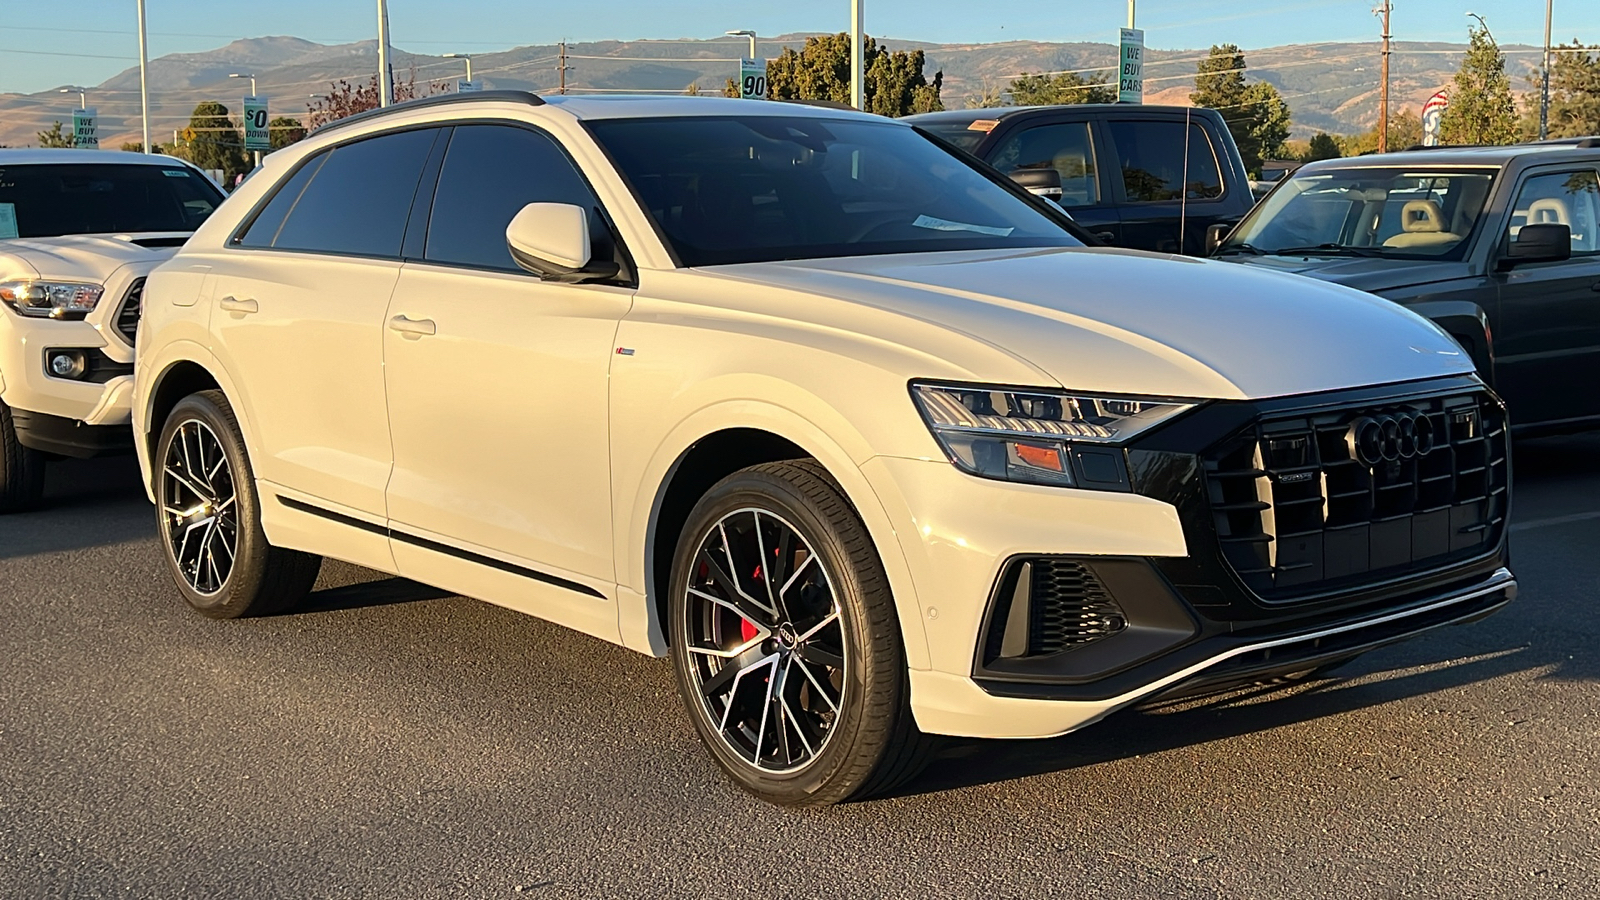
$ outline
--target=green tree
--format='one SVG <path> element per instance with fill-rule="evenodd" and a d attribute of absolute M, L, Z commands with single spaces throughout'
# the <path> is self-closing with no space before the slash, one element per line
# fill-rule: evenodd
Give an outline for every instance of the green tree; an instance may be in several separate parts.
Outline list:
<path fill-rule="evenodd" d="M 786 47 L 778 57 L 767 62 L 768 95 L 775 100 L 824 100 L 842 103 L 850 102 L 850 42 L 847 33 L 809 37 L 800 51 Z M 942 109 L 942 72 L 937 72 L 931 82 L 924 76 L 925 56 L 922 50 L 892 51 L 879 47 L 871 37 L 866 37 L 864 48 L 865 77 L 863 87 L 866 111 L 887 116 L 899 116 Z M 736 86 L 730 81 L 724 92 L 737 97 Z"/>
<path fill-rule="evenodd" d="M 1420 144 L 1422 139 L 1422 126 L 1420 115 L 1414 110 L 1406 109 L 1390 117 L 1387 140 L 1387 146 L 1390 151 L 1400 150 Z M 1357 156 L 1376 152 L 1378 144 L 1376 125 L 1368 131 L 1355 135 L 1335 138 L 1344 156 Z"/>
<path fill-rule="evenodd" d="M 57 119 L 50 129 L 36 133 L 41 148 L 75 148 L 75 138 L 71 132 L 63 133 L 63 123 Z"/>
<path fill-rule="evenodd" d="M 1558 48 L 1559 52 L 1553 53 L 1550 82 L 1550 105 L 1548 117 L 1548 135 L 1552 138 L 1584 136 L 1600 134 L 1600 45 L 1586 46 L 1575 40 Z M 1531 134 L 1536 136 L 1539 104 L 1539 76 L 1537 72 L 1534 77 L 1534 91 L 1530 98 Z"/>
<path fill-rule="evenodd" d="M 1092 73 L 1086 76 L 1071 72 L 1065 72 L 1054 76 L 1024 74 L 1010 82 L 1009 91 L 1012 102 L 1018 105 L 1046 105 L 1088 103 L 1101 104 L 1118 102 L 1118 90 L 1116 84 L 1110 84 L 1110 73 Z"/>
<path fill-rule="evenodd" d="M 195 133 L 184 148 L 184 157 L 203 170 L 223 170 L 225 184 L 231 184 L 235 176 L 249 170 L 250 166 L 243 149 L 243 136 L 238 126 L 231 118 L 227 107 L 218 101 L 203 101 L 192 111 L 189 129 Z"/>
<path fill-rule="evenodd" d="M 1505 57 L 1487 28 L 1472 25 L 1467 53 L 1449 88 L 1450 103 L 1440 122 L 1440 141 L 1448 145 L 1500 145 L 1514 143 L 1518 136 L 1518 126 L 1509 78 L 1505 70 Z"/>
<path fill-rule="evenodd" d="M 279 116 L 270 120 L 268 126 L 270 145 L 270 150 L 277 150 L 290 145 L 304 138 L 307 132 L 304 126 L 296 119 L 284 116 Z"/>
<path fill-rule="evenodd" d="M 969 95 L 964 102 L 965 108 L 972 109 L 993 108 L 1005 105 L 1004 92 L 989 82 L 985 80 L 977 94 Z"/>
<path fill-rule="evenodd" d="M 1311 138 L 1306 152 L 1300 157 L 1303 162 L 1310 162 L 1328 159 L 1340 158 L 1343 154 L 1338 142 L 1333 136 L 1325 132 L 1319 132 Z"/>
<path fill-rule="evenodd" d="M 1275 87 L 1266 82 L 1248 83 L 1245 77 L 1246 63 L 1244 54 L 1235 44 L 1211 46 L 1208 57 L 1198 63 L 1194 90 L 1189 97 L 1195 106 L 1215 109 L 1221 114 L 1237 144 L 1247 169 L 1253 174 L 1259 173 L 1262 159 L 1283 154 L 1291 117 L 1290 109 Z"/>
<path fill-rule="evenodd" d="M 135 141 L 123 143 L 119 149 L 122 151 L 140 153 L 144 152 L 144 146 L 142 142 Z M 152 152 L 158 154 L 169 154 L 170 148 L 158 143 L 154 143 Z"/>

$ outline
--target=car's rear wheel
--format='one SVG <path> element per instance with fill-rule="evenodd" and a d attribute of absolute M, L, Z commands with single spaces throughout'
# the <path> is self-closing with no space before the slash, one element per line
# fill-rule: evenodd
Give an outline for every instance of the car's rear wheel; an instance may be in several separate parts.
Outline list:
<path fill-rule="evenodd" d="M 735 783 L 770 802 L 802 806 L 822 805 L 887 791 L 920 771 L 932 742 L 916 729 L 909 709 L 906 664 L 893 599 L 871 538 L 836 484 L 820 466 L 807 460 L 763 464 L 737 472 L 713 487 L 696 505 L 678 543 L 671 588 L 669 638 L 680 691 L 701 739 Z"/>
<path fill-rule="evenodd" d="M 205 391 L 185 398 L 175 406 L 164 427 L 155 452 L 153 480 L 166 559 L 181 593 L 195 610 L 211 618 L 231 618 L 284 611 L 303 599 L 312 588 L 320 567 L 321 557 L 269 545 L 261 526 L 259 502 L 240 429 L 230 405 L 220 391 Z"/>
<path fill-rule="evenodd" d="M 10 407 L 0 401 L 0 514 L 24 511 L 37 505 L 43 496 L 45 463 L 42 454 L 23 446 L 18 440 Z"/>

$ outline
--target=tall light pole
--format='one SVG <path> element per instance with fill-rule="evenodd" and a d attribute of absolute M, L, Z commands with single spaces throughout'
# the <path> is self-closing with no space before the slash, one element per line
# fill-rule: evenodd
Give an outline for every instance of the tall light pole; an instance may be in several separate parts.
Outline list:
<path fill-rule="evenodd" d="M 145 0 L 137 0 L 137 10 L 140 66 L 142 146 L 145 153 L 154 153 L 151 140 L 148 82 L 147 74 L 148 62 L 148 55 L 146 35 L 146 11 Z"/>
<path fill-rule="evenodd" d="M 1549 90 L 1551 57 L 1551 28 L 1553 0 L 1546 0 L 1546 9 L 1541 87 L 1541 97 L 1539 131 L 1538 135 L 1540 140 L 1546 140 L 1548 135 Z"/>
<path fill-rule="evenodd" d="M 230 73 L 227 77 L 231 79 L 236 78 L 250 78 L 251 86 L 250 96 L 257 96 L 256 83 L 256 76 L 252 73 Z"/>
<path fill-rule="evenodd" d="M 1389 96 L 1391 43 L 1391 33 L 1390 20 L 1393 4 L 1388 0 L 1381 0 L 1381 5 L 1374 9 L 1374 14 L 1382 17 L 1382 32 L 1380 106 L 1377 139 L 1377 153 L 1387 152 L 1389 112 Z"/>
<path fill-rule="evenodd" d="M 1135 0 L 1128 0 L 1127 28 L 1132 29 L 1136 28 L 1135 19 Z"/>
<path fill-rule="evenodd" d="M 67 86 L 57 90 L 61 93 L 80 93 L 80 109 L 86 109 L 86 93 L 89 88 L 80 86 Z"/>
<path fill-rule="evenodd" d="M 1484 17 L 1472 11 L 1469 11 L 1464 14 L 1477 20 L 1480 26 L 1485 33 L 1493 42 L 1493 37 L 1491 33 Z"/>
<path fill-rule="evenodd" d="M 465 60 L 466 74 L 465 81 L 472 82 L 472 54 L 448 53 L 443 55 L 443 58 L 459 58 Z"/>
<path fill-rule="evenodd" d="M 391 105 L 393 96 L 393 82 L 390 61 L 389 30 L 387 4 L 386 0 L 377 0 L 378 22 L 379 87 L 380 91 L 379 102 L 381 108 Z"/>
<path fill-rule="evenodd" d="M 864 89 L 864 55 L 863 0 L 851 0 L 851 105 L 858 110 L 865 110 Z"/>
<path fill-rule="evenodd" d="M 724 32 L 726 36 L 740 36 L 747 37 L 749 42 L 749 54 L 748 58 L 753 60 L 757 59 L 757 33 L 752 30 L 732 30 Z"/>

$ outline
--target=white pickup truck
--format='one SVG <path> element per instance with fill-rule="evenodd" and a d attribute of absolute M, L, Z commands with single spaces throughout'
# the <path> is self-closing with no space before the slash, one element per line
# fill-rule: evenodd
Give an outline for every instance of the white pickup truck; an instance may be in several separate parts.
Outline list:
<path fill-rule="evenodd" d="M 225 198 L 201 170 L 173 157 L 112 151 L 0 149 L 0 514 L 34 506 L 42 496 L 45 461 L 53 458 L 82 457 L 131 449 L 129 422 L 135 337 L 145 276 L 170 256 Z"/>

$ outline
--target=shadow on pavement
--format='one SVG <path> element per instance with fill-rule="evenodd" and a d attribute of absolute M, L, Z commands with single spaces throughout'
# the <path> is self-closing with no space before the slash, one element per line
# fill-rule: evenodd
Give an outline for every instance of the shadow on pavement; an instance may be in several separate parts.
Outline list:
<path fill-rule="evenodd" d="M 135 458 L 128 455 L 86 460 L 63 460 L 50 463 L 47 469 L 45 495 L 40 507 L 30 512 L 0 516 L 0 559 L 118 544 L 145 538 L 154 533 L 155 517 L 143 487 Z"/>
<path fill-rule="evenodd" d="M 386 577 L 371 581 L 321 589 L 313 592 L 304 604 L 295 610 L 295 614 L 303 614 L 338 611 L 450 598 L 456 596 L 450 592 L 398 577 Z"/>

